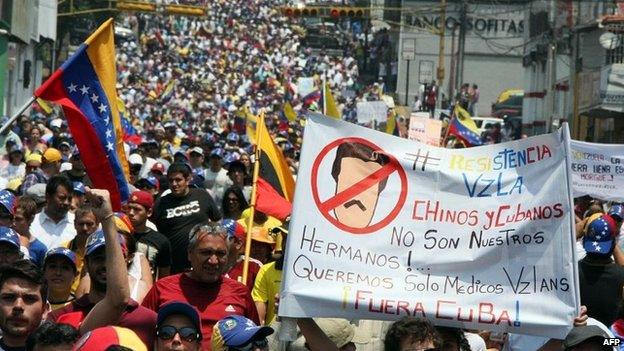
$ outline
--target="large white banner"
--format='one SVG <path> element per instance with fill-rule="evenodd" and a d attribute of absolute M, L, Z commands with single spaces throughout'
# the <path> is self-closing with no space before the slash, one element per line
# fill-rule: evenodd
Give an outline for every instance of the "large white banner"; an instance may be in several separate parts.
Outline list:
<path fill-rule="evenodd" d="M 580 303 L 575 258 L 571 193 L 568 176 L 567 131 L 507 143 L 468 149 L 443 149 L 396 137 L 325 117 L 310 116 L 306 128 L 286 252 L 279 315 L 289 317 L 334 317 L 395 320 L 405 316 L 425 317 L 439 325 L 495 330 L 563 338 L 570 329 Z"/>
<path fill-rule="evenodd" d="M 591 143 L 571 140 L 570 144 L 571 150 L 571 177 L 575 197 L 587 195 L 603 200 L 618 201 L 624 201 L 624 195 L 621 190 L 624 189 L 624 145 L 618 144 L 605 144 Z"/>
<path fill-rule="evenodd" d="M 388 105 L 383 101 L 364 101 L 356 103 L 356 110 L 358 123 L 369 123 L 373 121 L 386 121 L 387 117 L 388 109 Z"/>

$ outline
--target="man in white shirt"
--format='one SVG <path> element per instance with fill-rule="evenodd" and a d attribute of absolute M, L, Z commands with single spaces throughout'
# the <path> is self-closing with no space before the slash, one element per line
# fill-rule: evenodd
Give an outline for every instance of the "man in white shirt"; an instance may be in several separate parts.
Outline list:
<path fill-rule="evenodd" d="M 74 238 L 76 234 L 74 226 L 74 215 L 69 211 L 71 204 L 73 186 L 71 181 L 67 178 L 63 176 L 53 176 L 48 182 L 46 186 L 46 205 L 42 211 L 36 215 L 30 227 L 31 233 L 45 245 L 49 249 L 59 247 L 62 243 L 70 240 Z"/>

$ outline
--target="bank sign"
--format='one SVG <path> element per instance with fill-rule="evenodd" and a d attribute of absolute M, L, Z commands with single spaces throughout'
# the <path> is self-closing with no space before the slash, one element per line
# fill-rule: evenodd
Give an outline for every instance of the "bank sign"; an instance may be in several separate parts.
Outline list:
<path fill-rule="evenodd" d="M 502 37 L 522 35 L 524 31 L 523 8 L 510 5 L 490 6 L 475 5 L 469 4 L 466 10 L 466 26 L 467 32 L 470 32 L 492 36 Z M 421 29 L 440 28 L 439 4 L 424 5 L 422 2 L 406 1 L 404 6 L 408 7 L 413 6 L 414 8 L 413 12 L 406 11 L 403 19 L 405 24 Z M 448 6 L 445 22 L 445 26 L 447 30 L 452 30 L 460 25 L 461 12 L 460 13 L 461 5 L 456 4 Z"/>

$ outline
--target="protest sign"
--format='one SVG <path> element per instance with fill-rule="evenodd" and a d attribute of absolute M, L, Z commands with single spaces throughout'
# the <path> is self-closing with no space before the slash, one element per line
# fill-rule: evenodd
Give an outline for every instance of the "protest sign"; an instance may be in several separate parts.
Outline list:
<path fill-rule="evenodd" d="M 591 143 L 572 140 L 570 141 L 571 155 L 571 178 L 575 197 L 585 195 L 589 195 L 595 198 L 610 201 L 624 201 L 624 197 L 621 191 L 624 187 L 624 145 Z"/>
<path fill-rule="evenodd" d="M 434 146 L 439 146 L 442 126 L 442 121 L 429 118 L 429 112 L 417 112 L 411 114 L 410 118 L 408 135 L 408 139 L 417 141 Z"/>
<path fill-rule="evenodd" d="M 436 324 L 473 329 L 486 329 L 563 338 L 570 329 L 580 303 L 574 241 L 571 190 L 568 174 L 567 130 L 512 142 L 467 149 L 445 149 L 387 135 L 348 123 L 312 115 L 307 122 L 286 250 L 279 315 L 286 317 L 339 317 L 351 319 L 393 320 L 408 316 L 428 318 Z"/>
<path fill-rule="evenodd" d="M 356 106 L 356 110 L 358 123 L 369 123 L 372 121 L 385 121 L 387 117 L 388 105 L 383 101 L 364 101 L 362 102 L 358 102 Z"/>
<path fill-rule="evenodd" d="M 298 79 L 297 84 L 297 91 L 300 96 L 303 97 L 309 94 L 315 90 L 316 90 L 314 83 L 314 79 L 311 77 L 302 77 Z"/>

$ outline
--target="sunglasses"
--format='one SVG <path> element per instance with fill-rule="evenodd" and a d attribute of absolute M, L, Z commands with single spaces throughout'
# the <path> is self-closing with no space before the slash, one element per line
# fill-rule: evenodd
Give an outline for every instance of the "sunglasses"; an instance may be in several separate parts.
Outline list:
<path fill-rule="evenodd" d="M 260 340 L 253 341 L 243 346 L 233 347 L 229 347 L 229 351 L 250 351 L 254 349 L 255 348 L 267 348 L 268 346 L 268 341 L 265 337 L 264 339 Z"/>
<path fill-rule="evenodd" d="M 159 328 L 156 333 L 157 337 L 163 340 L 169 340 L 174 338 L 176 334 L 180 334 L 180 338 L 188 342 L 195 342 L 199 340 L 201 336 L 195 328 L 189 327 L 184 327 L 178 328 L 171 326 L 166 325 Z"/>

